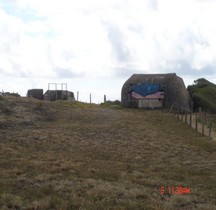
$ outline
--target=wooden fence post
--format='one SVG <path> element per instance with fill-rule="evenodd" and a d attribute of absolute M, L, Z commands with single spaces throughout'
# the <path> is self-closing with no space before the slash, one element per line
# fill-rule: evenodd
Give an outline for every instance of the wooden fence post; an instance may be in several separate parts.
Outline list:
<path fill-rule="evenodd" d="M 199 107 L 199 118 L 201 118 L 201 115 L 202 111 L 201 107 Z"/>
<path fill-rule="evenodd" d="M 192 111 L 190 111 L 190 127 L 192 127 Z"/>
<path fill-rule="evenodd" d="M 195 116 L 195 128 L 197 132 L 197 125 L 198 121 L 197 123 L 198 119 L 197 115 L 198 115 L 197 113 Z"/>
<path fill-rule="evenodd" d="M 168 113 L 170 113 L 172 111 L 175 104 L 172 104 L 172 105 Z M 163 103 L 162 110 L 163 110 L 164 106 L 164 105 Z M 174 112 L 175 114 L 175 110 L 174 108 Z M 162 111 L 162 112 L 163 112 L 163 111 Z"/>
<path fill-rule="evenodd" d="M 183 114 L 184 116 L 182 109 L 181 111 L 181 119 L 183 122 Z"/>
<path fill-rule="evenodd" d="M 185 123 L 187 123 L 187 111 L 185 114 Z"/>
<path fill-rule="evenodd" d="M 77 91 L 77 101 L 79 101 L 79 91 Z"/>
<path fill-rule="evenodd" d="M 204 114 L 203 112 L 201 120 L 202 122 L 202 135 L 204 135 L 204 124 L 205 126 L 204 118 Z"/>
<path fill-rule="evenodd" d="M 211 119 L 209 127 L 209 140 L 211 140 L 211 136 L 212 124 L 212 119 Z"/>
<path fill-rule="evenodd" d="M 179 108 L 178 106 L 177 113 L 177 117 L 179 121 Z"/>
<path fill-rule="evenodd" d="M 206 117 L 206 110 L 204 113 L 204 123 L 206 126 L 206 120 L 207 122 Z"/>
<path fill-rule="evenodd" d="M 175 106 L 174 110 L 174 114 L 177 119 L 177 108 Z"/>

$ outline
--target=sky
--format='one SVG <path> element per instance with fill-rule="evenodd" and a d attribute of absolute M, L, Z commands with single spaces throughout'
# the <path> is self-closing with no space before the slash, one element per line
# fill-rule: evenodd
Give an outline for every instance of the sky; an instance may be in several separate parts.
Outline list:
<path fill-rule="evenodd" d="M 26 95 L 28 89 L 39 88 L 48 89 L 48 83 L 58 83 L 58 89 L 62 89 L 60 83 L 67 83 L 67 89 L 75 93 L 79 92 L 79 100 L 89 103 L 89 94 L 91 94 L 93 103 L 102 103 L 105 93 L 107 100 L 120 100 L 122 84 L 133 74 L 166 73 L 174 73 L 183 78 L 185 85 L 192 85 L 197 78 L 205 78 L 216 84 L 216 0 L 83 0 L 0 0 L 0 91 L 18 92 L 22 96 Z M 52 89 L 56 87 L 51 84 Z"/>

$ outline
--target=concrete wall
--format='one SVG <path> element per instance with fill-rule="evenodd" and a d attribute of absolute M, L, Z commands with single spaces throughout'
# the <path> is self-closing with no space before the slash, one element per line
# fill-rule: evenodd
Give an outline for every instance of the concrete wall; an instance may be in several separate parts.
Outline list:
<path fill-rule="evenodd" d="M 62 90 L 64 91 L 60 90 L 56 90 L 58 91 L 52 90 L 47 90 L 44 95 L 44 100 L 54 101 L 57 100 L 66 100 L 75 101 L 74 94 L 73 92 Z"/>
<path fill-rule="evenodd" d="M 154 99 L 140 99 L 142 100 L 138 100 L 138 108 L 148 108 L 150 109 L 161 108 L 163 104 L 162 105 L 162 100 Z"/>
<path fill-rule="evenodd" d="M 165 93 L 164 106 L 166 108 L 171 108 L 174 103 L 181 107 L 181 108 L 185 110 L 190 111 L 190 104 L 191 100 L 188 92 L 184 84 L 183 79 L 179 77 L 174 73 L 170 73 L 168 74 L 135 74 L 133 75 L 123 84 L 121 94 L 121 101 L 123 106 L 126 107 L 139 107 L 138 104 L 138 100 L 135 100 L 131 97 L 130 92 L 132 86 L 135 85 L 143 83 L 150 84 L 158 84 L 162 86 L 166 87 Z"/>
<path fill-rule="evenodd" d="M 27 96 L 27 97 L 31 97 L 41 100 L 43 100 L 43 89 L 30 89 L 29 91 L 28 89 Z"/>

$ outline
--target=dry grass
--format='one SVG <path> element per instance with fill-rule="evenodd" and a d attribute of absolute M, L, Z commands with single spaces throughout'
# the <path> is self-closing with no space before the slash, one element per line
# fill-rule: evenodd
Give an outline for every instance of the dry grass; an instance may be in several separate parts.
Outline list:
<path fill-rule="evenodd" d="M 127 109 L 119 109 L 79 103 L 73 103 L 64 101 L 50 102 L 42 102 L 35 100 L 21 99 L 17 101 L 10 98 L 10 100 L 0 101 L 10 112 L 0 112 L 0 209 L 40 210 L 57 209 L 162 209 L 216 209 L 216 143 L 197 133 L 186 124 L 167 114 L 156 111 L 150 111 Z M 179 186 L 191 188 L 191 194 L 175 195 L 167 193 L 160 195 L 160 186 Z"/>

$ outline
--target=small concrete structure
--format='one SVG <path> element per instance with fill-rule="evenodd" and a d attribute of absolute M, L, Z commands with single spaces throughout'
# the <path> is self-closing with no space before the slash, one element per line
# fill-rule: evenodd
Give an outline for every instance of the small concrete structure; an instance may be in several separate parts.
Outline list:
<path fill-rule="evenodd" d="M 37 98 L 35 99 L 43 100 L 43 89 L 31 89 L 27 91 L 27 97 L 28 97 Z"/>
<path fill-rule="evenodd" d="M 63 86 L 64 82 L 62 85 L 62 90 L 57 90 L 57 84 L 55 83 L 54 82 L 56 90 L 52 90 L 48 89 L 43 95 L 43 89 L 31 89 L 27 91 L 27 97 L 34 98 L 41 100 L 47 100 L 51 101 L 60 100 L 64 100 L 75 101 L 74 93 L 70 91 L 66 90 L 63 90 Z M 48 83 L 50 84 L 48 85 L 52 84 L 53 83 Z"/>
<path fill-rule="evenodd" d="M 54 101 L 57 100 L 64 100 L 75 101 L 74 93 L 66 90 L 47 90 L 44 95 L 44 100 Z"/>

